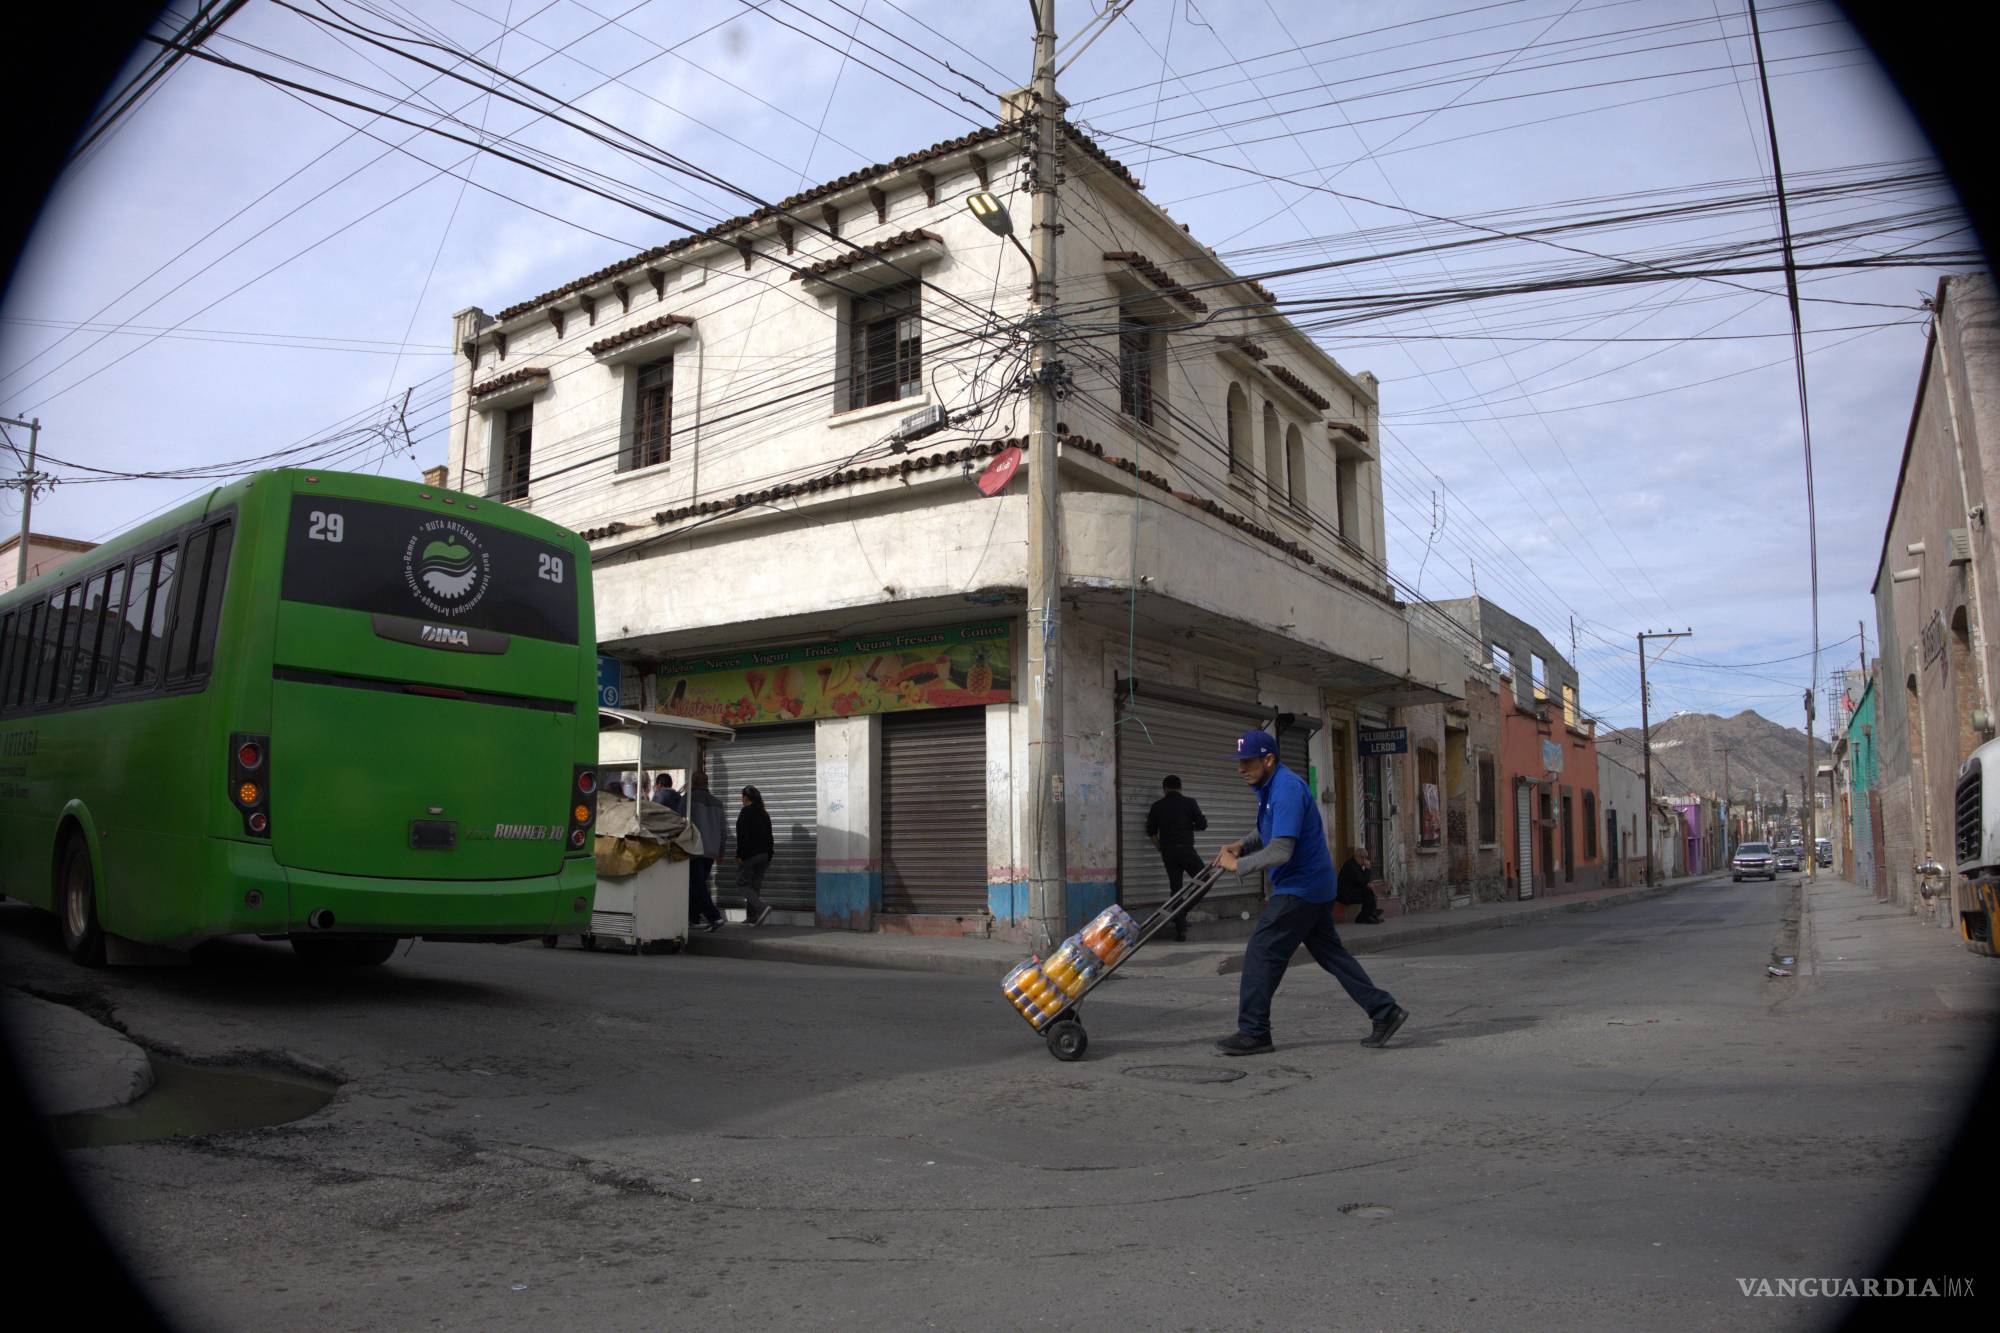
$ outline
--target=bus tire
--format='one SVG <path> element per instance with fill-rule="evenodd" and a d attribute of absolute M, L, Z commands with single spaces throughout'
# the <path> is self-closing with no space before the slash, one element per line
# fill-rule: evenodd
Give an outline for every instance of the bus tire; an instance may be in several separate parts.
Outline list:
<path fill-rule="evenodd" d="M 290 943 L 298 959 L 309 966 L 344 967 L 382 965 L 392 957 L 399 942 L 395 937 L 351 936 L 293 936 Z"/>
<path fill-rule="evenodd" d="M 98 916 L 93 869 L 87 847 L 79 835 L 72 833 L 64 842 L 59 861 L 57 904 L 64 945 L 72 960 L 85 967 L 102 967 L 105 962 L 105 943 Z"/>

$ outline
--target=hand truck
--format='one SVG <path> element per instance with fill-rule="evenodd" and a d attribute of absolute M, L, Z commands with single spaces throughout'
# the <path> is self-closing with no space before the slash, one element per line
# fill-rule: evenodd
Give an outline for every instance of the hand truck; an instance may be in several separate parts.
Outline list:
<path fill-rule="evenodd" d="M 1218 865 L 1210 864 L 1184 882 L 1179 892 L 1172 895 L 1139 923 L 1137 934 L 1127 948 L 1059 1008 L 1039 1030 L 1024 1014 L 1023 1021 L 1045 1038 L 1050 1053 L 1058 1060 L 1073 1061 L 1081 1059 L 1087 1049 L 1088 1039 L 1078 1011 L 1084 998 L 1139 951 L 1178 914 L 1197 905 L 1225 872 Z"/>

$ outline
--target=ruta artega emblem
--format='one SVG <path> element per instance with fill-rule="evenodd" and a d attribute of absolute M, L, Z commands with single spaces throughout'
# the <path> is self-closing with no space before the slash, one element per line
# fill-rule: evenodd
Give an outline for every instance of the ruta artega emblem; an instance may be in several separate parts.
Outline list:
<path fill-rule="evenodd" d="M 456 520 L 439 518 L 423 523 L 406 543 L 403 559 L 405 582 L 419 603 L 436 615 L 449 618 L 465 614 L 481 601 L 491 583 L 491 556 L 472 527 Z"/>

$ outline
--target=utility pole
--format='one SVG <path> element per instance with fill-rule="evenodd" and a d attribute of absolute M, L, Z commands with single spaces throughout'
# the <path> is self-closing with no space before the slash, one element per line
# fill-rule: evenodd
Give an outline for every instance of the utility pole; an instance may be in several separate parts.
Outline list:
<path fill-rule="evenodd" d="M 1653 824 L 1653 794 L 1649 707 L 1650 700 L 1646 679 L 1646 644 L 1649 639 L 1674 639 L 1691 636 L 1691 630 L 1680 632 L 1642 632 L 1637 636 L 1640 671 L 1642 714 L 1642 746 L 1644 753 L 1644 773 L 1645 813 L 1647 833 L 1646 844 L 1646 884 L 1651 887 L 1655 882 Z"/>
<path fill-rule="evenodd" d="M 1860 634 L 1860 666 L 1865 683 L 1868 671 L 1868 661 L 1866 649 L 1865 621 L 1857 621 Z"/>
<path fill-rule="evenodd" d="M 36 489 L 46 481 L 53 480 L 37 473 L 35 468 L 39 429 L 39 418 L 28 420 L 0 418 L 0 424 L 19 426 L 29 430 L 30 436 L 24 468 L 17 483 L 7 483 L 22 490 L 22 512 L 19 545 L 17 553 L 17 573 L 15 587 L 25 583 L 28 577 L 32 503 Z"/>
<path fill-rule="evenodd" d="M 1723 808 L 1723 819 L 1725 830 L 1726 851 L 1733 855 L 1735 843 L 1733 823 L 1731 817 L 1731 787 L 1729 773 L 1729 757 L 1732 752 L 1730 748 L 1724 746 L 1720 751 L 1723 759 L 1725 786 Z"/>
<path fill-rule="evenodd" d="M 1814 690 L 1809 686 L 1804 692 L 1806 747 L 1806 755 L 1802 807 L 1802 817 L 1805 829 L 1804 844 L 1807 855 L 1807 880 L 1816 879 L 1817 864 L 1815 815 L 1816 811 L 1814 765 Z"/>
<path fill-rule="evenodd" d="M 1034 73 L 1026 108 L 1033 139 L 1031 188 L 1035 324 L 1030 415 L 1027 643 L 1030 794 L 1025 809 L 1024 839 L 1029 855 L 1030 943 L 1045 958 L 1065 935 L 1067 922 L 1064 722 L 1062 670 L 1059 452 L 1056 391 L 1066 369 L 1053 356 L 1052 325 L 1057 305 L 1059 128 L 1062 110 L 1056 91 L 1055 0 L 1037 0 Z"/>

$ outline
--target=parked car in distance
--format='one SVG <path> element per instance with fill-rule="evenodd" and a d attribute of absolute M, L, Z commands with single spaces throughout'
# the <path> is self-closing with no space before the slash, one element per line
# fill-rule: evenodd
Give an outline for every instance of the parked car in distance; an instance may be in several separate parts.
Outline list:
<path fill-rule="evenodd" d="M 1797 872 L 1800 868 L 1800 859 L 1797 851 L 1788 848 L 1776 854 L 1776 869 L 1780 871 L 1790 871 Z"/>
<path fill-rule="evenodd" d="M 1738 846 L 1731 864 L 1733 882 L 1739 882 L 1748 877 L 1759 877 L 1776 880 L 1776 858 L 1768 844 L 1761 842 L 1745 842 Z"/>

